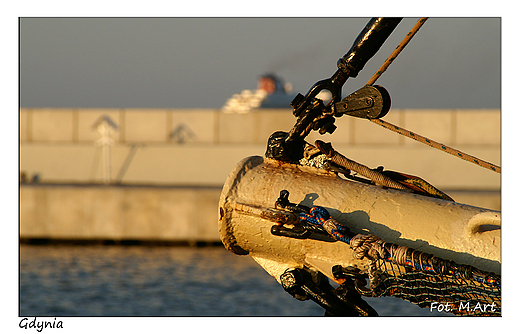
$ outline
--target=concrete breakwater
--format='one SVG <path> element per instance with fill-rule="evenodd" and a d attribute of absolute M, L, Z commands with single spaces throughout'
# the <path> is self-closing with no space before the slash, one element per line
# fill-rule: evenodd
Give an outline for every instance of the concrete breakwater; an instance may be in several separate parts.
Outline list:
<path fill-rule="evenodd" d="M 59 241 L 125 243 L 180 244 L 198 245 L 220 243 L 218 228 L 218 202 L 222 187 L 194 187 L 107 185 L 92 184 L 88 185 L 46 184 L 22 184 L 20 188 L 20 239 L 26 242 Z M 459 202 L 496 210 L 500 210 L 500 191 L 456 191 L 447 193 Z"/>
<path fill-rule="evenodd" d="M 80 240 L 87 241 L 102 240 L 120 242 L 169 242 L 210 243 L 219 241 L 218 224 L 218 201 L 221 189 L 217 187 L 188 187 L 134 186 L 74 185 L 21 185 L 20 190 L 20 239 L 25 240 Z"/>
<path fill-rule="evenodd" d="M 268 136 L 276 130 L 289 130 L 295 123 L 290 109 L 259 109 L 246 114 L 228 114 L 216 109 L 201 110 L 151 109 L 22 109 L 20 113 L 20 173 L 26 181 L 20 185 L 20 239 L 25 240 L 39 239 L 186 242 L 219 242 L 218 222 L 218 202 L 221 188 L 234 165 L 245 157 L 264 154 Z M 485 169 L 384 129 L 363 119 L 343 117 L 336 120 L 338 130 L 332 135 L 320 136 L 314 132 L 306 138 L 311 143 L 318 138 L 333 143 L 335 149 L 352 159 L 373 168 L 382 165 L 387 169 L 419 176 L 444 191 L 458 202 L 500 211 L 501 175 Z M 392 110 L 385 120 L 495 164 L 501 164 L 500 110 L 488 110 Z M 107 138 L 102 137 L 102 129 L 113 131 Z"/>

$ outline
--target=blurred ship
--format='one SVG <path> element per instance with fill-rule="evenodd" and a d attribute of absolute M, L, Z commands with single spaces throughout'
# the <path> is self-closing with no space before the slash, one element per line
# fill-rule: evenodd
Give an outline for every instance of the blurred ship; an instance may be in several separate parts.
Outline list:
<path fill-rule="evenodd" d="M 271 108 L 275 109 L 290 108 L 290 104 L 294 96 L 292 93 L 292 83 L 284 83 L 283 79 L 274 74 L 269 73 L 259 77 L 257 88 L 255 91 L 249 90 L 244 90 L 239 94 L 235 94 L 230 98 L 226 102 L 222 109 L 223 113 L 247 113 L 254 109 L 260 109 Z"/>

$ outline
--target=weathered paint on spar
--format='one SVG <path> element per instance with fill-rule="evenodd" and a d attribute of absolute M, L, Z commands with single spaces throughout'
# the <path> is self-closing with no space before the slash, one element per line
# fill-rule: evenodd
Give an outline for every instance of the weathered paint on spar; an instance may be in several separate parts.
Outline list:
<path fill-rule="evenodd" d="M 302 240 L 271 235 L 270 229 L 274 222 L 261 218 L 259 213 L 252 209 L 236 209 L 242 205 L 259 208 L 272 208 L 282 189 L 290 191 L 290 201 L 310 206 L 318 205 L 325 207 L 335 219 L 347 225 L 354 233 L 373 233 L 386 241 L 412 248 L 463 264 L 468 264 L 487 271 L 500 273 L 501 219 L 500 212 L 364 184 L 346 180 L 324 170 L 280 162 L 254 155 L 239 162 L 228 177 L 221 194 L 219 206 L 220 213 L 219 232 L 226 248 L 240 255 L 249 254 L 272 275 L 277 279 L 286 268 L 305 267 L 319 270 L 331 278 L 331 265 L 354 266 L 364 270 L 367 262 L 354 259 L 350 247 L 342 242 L 327 242 L 308 239 Z"/>

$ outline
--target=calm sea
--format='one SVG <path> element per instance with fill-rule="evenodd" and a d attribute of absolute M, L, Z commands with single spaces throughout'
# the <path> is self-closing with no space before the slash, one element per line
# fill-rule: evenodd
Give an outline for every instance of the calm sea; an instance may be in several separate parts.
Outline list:
<path fill-rule="evenodd" d="M 21 244 L 20 249 L 20 317 L 39 316 L 55 317 L 64 316 L 323 316 L 324 310 L 312 301 L 298 301 L 291 296 L 249 256 L 238 256 L 220 247 L 180 247 L 53 245 L 29 245 Z M 440 314 L 393 297 L 383 298 L 367 298 L 368 303 L 382 316 L 436 316 Z"/>

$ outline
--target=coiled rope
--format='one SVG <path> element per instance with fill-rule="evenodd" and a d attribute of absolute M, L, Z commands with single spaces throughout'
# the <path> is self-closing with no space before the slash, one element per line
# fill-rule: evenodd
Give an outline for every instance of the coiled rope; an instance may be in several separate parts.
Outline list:
<path fill-rule="evenodd" d="M 390 130 L 440 150 L 460 158 L 501 174 L 501 167 L 488 162 L 460 151 L 438 142 L 432 140 L 380 119 L 368 119 L 372 122 Z M 405 37 L 392 53 L 385 61 L 378 71 L 370 78 L 366 85 L 373 85 L 376 81 L 395 59 L 425 22 L 428 18 L 421 18 Z"/>

